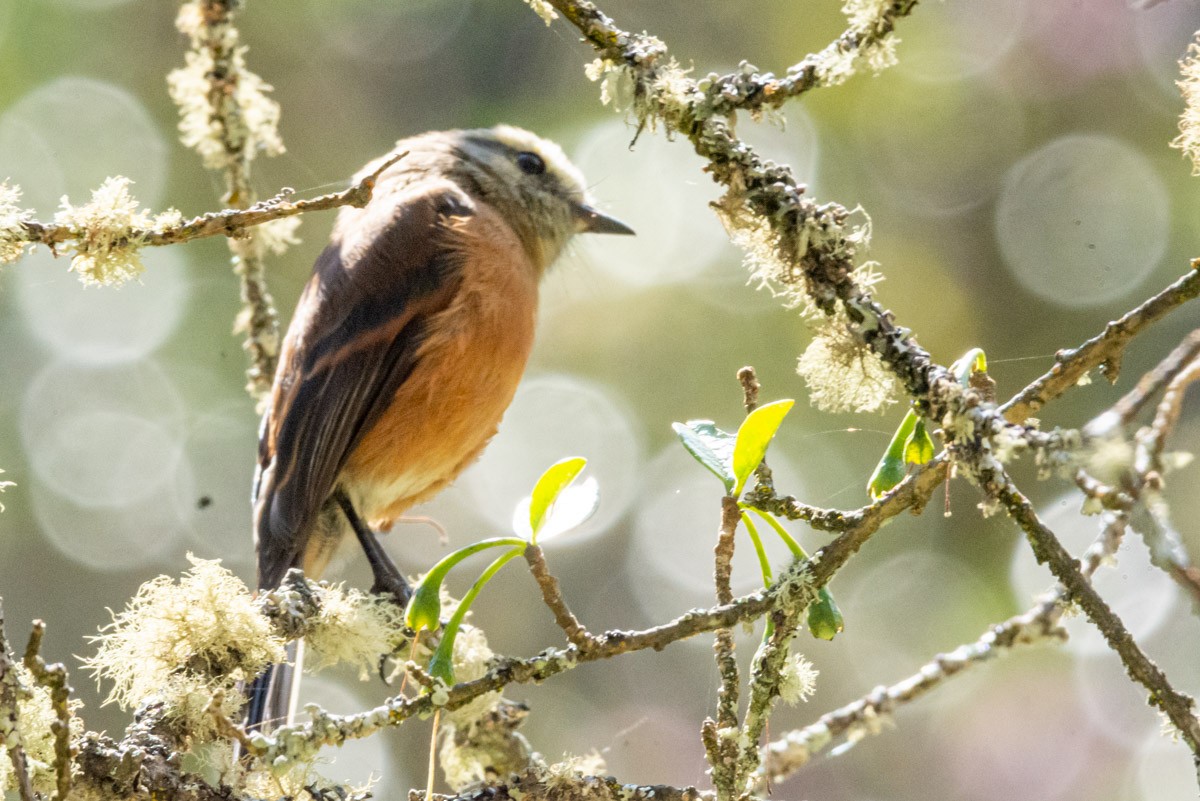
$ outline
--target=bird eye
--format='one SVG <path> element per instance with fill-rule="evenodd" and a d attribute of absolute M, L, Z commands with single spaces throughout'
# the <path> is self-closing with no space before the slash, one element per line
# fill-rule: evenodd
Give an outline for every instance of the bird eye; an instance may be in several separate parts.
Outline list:
<path fill-rule="evenodd" d="M 516 162 L 519 168 L 525 173 L 529 175 L 539 175 L 544 173 L 546 169 L 545 162 L 540 156 L 532 152 L 525 151 L 517 153 Z"/>

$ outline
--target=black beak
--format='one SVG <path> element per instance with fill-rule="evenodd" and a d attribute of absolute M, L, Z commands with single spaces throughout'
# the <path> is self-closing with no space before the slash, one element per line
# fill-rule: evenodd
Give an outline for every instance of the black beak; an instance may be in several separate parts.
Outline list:
<path fill-rule="evenodd" d="M 635 231 L 627 225 L 613 217 L 604 214 L 585 204 L 578 204 L 575 209 L 578 232 L 617 234 L 626 235 L 634 235 Z"/>

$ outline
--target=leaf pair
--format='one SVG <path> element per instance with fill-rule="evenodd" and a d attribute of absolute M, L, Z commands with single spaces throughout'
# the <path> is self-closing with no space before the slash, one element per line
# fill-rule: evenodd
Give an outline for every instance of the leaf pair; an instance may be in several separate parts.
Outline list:
<path fill-rule="evenodd" d="M 794 405 L 794 400 L 785 399 L 759 407 L 745 418 L 735 436 L 723 431 L 709 420 L 696 420 L 672 425 L 684 446 L 697 461 L 720 479 L 730 497 L 740 497 L 751 475 L 761 462 L 783 419 Z"/>
<path fill-rule="evenodd" d="M 868 481 L 867 490 L 871 499 L 876 500 L 898 485 L 906 477 L 909 465 L 922 465 L 932 460 L 935 452 L 935 446 L 926 429 L 924 420 L 910 409 L 893 436 L 884 455 L 880 460 Z M 962 386 L 968 387 L 972 374 L 987 372 L 986 355 L 982 349 L 973 348 L 952 364 L 950 369 Z"/>

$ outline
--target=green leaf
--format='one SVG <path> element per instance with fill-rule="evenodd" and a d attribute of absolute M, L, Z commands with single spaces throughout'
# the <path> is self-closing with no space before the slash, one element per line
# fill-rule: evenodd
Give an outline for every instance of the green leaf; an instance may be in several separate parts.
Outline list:
<path fill-rule="evenodd" d="M 887 449 L 870 477 L 867 487 L 869 497 L 873 500 L 877 499 L 900 483 L 905 477 L 907 470 L 905 459 L 907 443 L 920 419 L 914 411 L 910 410 L 897 429 Z"/>
<path fill-rule="evenodd" d="M 576 481 L 561 492 L 543 521 L 536 540 L 542 543 L 577 528 L 591 518 L 598 509 L 600 498 L 599 484 L 594 476 L 590 476 L 580 481 Z M 533 535 L 530 526 L 529 506 L 532 498 L 526 498 L 515 506 L 512 525 L 515 534 L 532 540 Z"/>
<path fill-rule="evenodd" d="M 531 496 L 529 516 L 532 533 L 531 541 L 536 543 L 537 536 L 551 507 L 564 489 L 571 484 L 588 463 L 584 457 L 569 457 L 554 464 L 543 473 L 534 486 Z"/>
<path fill-rule="evenodd" d="M 519 541 L 519 547 L 515 547 L 492 562 L 483 572 L 460 601 L 442 633 L 442 638 L 431 657 L 428 667 L 428 672 L 448 684 L 453 684 L 455 680 L 453 668 L 453 647 L 457 634 L 466 615 L 478 594 L 487 583 L 504 564 L 524 552 L 526 545 L 525 541 Z"/>
<path fill-rule="evenodd" d="M 415 632 L 419 632 L 423 629 L 433 631 L 439 627 L 441 605 L 440 600 L 440 591 L 441 581 L 434 582 L 422 581 L 416 588 L 409 600 L 405 613 L 405 624 Z"/>
<path fill-rule="evenodd" d="M 436 630 L 439 624 L 440 608 L 440 588 L 450 570 L 461 561 L 486 549 L 503 546 L 518 547 L 523 551 L 527 544 L 523 539 L 512 537 L 486 539 L 460 549 L 441 559 L 421 580 L 415 589 L 405 612 L 405 625 L 418 632 L 423 629 Z"/>
<path fill-rule="evenodd" d="M 809 629 L 813 636 L 825 640 L 831 640 L 844 629 L 844 622 L 843 617 L 831 594 L 826 588 L 822 587 L 819 591 L 817 600 L 809 606 L 807 620 Z"/>
<path fill-rule="evenodd" d="M 974 373 L 987 371 L 987 365 L 986 356 L 983 350 L 979 348 L 973 348 L 953 363 L 950 369 L 963 387 L 968 386 L 970 376 Z"/>
<path fill-rule="evenodd" d="M 904 460 L 906 464 L 919 465 L 925 464 L 933 459 L 935 450 L 934 444 L 926 430 L 924 419 L 918 419 L 911 434 L 906 441 L 904 452 Z"/>
<path fill-rule="evenodd" d="M 735 484 L 731 494 L 735 497 L 739 497 L 749 477 L 762 461 L 769 445 L 786 415 L 794 405 L 794 400 L 786 399 L 767 404 L 756 409 L 747 416 L 739 428 L 734 445 L 732 464 Z"/>
<path fill-rule="evenodd" d="M 684 423 L 673 423 L 672 427 L 677 434 L 683 445 L 696 460 L 721 480 L 727 492 L 732 492 L 736 481 L 732 467 L 732 458 L 734 447 L 734 436 L 720 429 L 711 420 L 694 420 Z"/>

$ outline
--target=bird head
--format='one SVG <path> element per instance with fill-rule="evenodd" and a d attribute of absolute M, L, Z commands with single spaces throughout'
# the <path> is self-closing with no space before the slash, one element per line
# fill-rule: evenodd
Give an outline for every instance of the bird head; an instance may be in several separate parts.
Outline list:
<path fill-rule="evenodd" d="M 584 177 L 555 143 L 514 126 L 500 125 L 492 128 L 447 131 L 427 134 L 399 142 L 397 150 L 410 149 L 415 159 L 405 158 L 409 165 L 428 160 L 431 168 L 444 174 L 474 197 L 494 207 L 512 227 L 539 270 L 543 271 L 556 259 L 570 239 L 577 233 L 634 234 L 633 230 L 620 221 L 597 210 L 586 189 Z"/>

